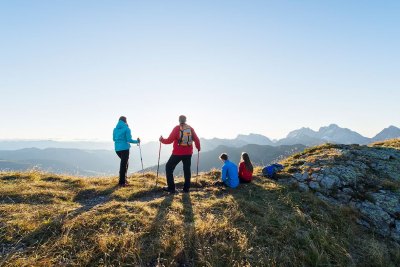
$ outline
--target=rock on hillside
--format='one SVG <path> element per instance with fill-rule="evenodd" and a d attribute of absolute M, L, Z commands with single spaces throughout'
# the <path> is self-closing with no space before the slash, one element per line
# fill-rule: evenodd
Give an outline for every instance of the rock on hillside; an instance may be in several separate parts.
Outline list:
<path fill-rule="evenodd" d="M 286 166 L 284 174 L 280 175 L 279 181 L 293 183 L 302 191 L 311 192 L 324 201 L 334 206 L 348 206 L 355 209 L 358 215 L 357 222 L 358 223 L 385 237 L 389 237 L 400 243 L 400 150 L 394 147 L 400 148 L 400 140 L 392 140 L 375 144 L 371 147 L 354 145 L 336 145 L 328 144 L 315 147 L 290 157 L 282 163 Z"/>

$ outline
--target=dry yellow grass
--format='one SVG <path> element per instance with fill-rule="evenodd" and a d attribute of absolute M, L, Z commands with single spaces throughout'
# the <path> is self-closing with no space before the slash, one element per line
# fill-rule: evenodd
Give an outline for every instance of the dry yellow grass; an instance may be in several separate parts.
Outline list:
<path fill-rule="evenodd" d="M 395 266 L 400 260 L 399 246 L 366 232 L 354 223 L 354 214 L 351 210 L 333 208 L 323 203 L 310 194 L 301 193 L 261 177 L 256 177 L 252 184 L 241 185 L 237 190 L 212 187 L 212 183 L 220 174 L 217 170 L 201 175 L 190 194 L 167 195 L 155 187 L 155 174 L 146 174 L 145 178 L 136 175 L 129 178 L 131 186 L 126 188 L 116 187 L 117 177 L 91 178 L 77 178 L 36 172 L 24 173 L 0 173 L 0 266 L 353 266 Z M 161 185 L 166 184 L 162 176 Z"/>
<path fill-rule="evenodd" d="M 384 147 L 391 148 L 400 149 L 400 138 L 396 139 L 392 139 L 384 141 L 376 142 L 371 144 L 371 146 L 376 147 Z"/>

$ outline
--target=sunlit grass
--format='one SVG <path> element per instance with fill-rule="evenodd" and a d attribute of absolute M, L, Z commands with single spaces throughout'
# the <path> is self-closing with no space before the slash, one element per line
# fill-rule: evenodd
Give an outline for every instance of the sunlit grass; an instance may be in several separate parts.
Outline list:
<path fill-rule="evenodd" d="M 384 141 L 376 142 L 372 144 L 371 145 L 371 146 L 376 147 L 384 147 L 391 148 L 400 149 L 400 138 L 396 139 L 392 139 Z"/>
<path fill-rule="evenodd" d="M 300 193 L 266 178 L 256 177 L 253 183 L 242 185 L 236 190 L 214 187 L 213 182 L 221 175 L 217 169 L 193 179 L 193 185 L 191 194 L 167 195 L 158 188 L 165 185 L 165 177 L 159 177 L 158 187 L 155 187 L 156 177 L 151 173 L 129 177 L 130 187 L 121 188 L 116 186 L 118 179 L 114 177 L 88 179 L 55 175 L 37 172 L 25 173 L 0 173 L 0 250 L 0 266 L 118 266 L 122 265 L 141 266 L 329 266 L 367 265 L 372 262 L 375 266 L 394 266 L 400 259 L 399 246 L 369 234 L 355 224 L 355 213 L 348 209 L 339 209 L 328 206 L 310 194 Z M 178 188 L 182 187 L 183 179 L 178 177 Z M 262 168 L 256 168 L 256 173 L 260 173 Z"/>

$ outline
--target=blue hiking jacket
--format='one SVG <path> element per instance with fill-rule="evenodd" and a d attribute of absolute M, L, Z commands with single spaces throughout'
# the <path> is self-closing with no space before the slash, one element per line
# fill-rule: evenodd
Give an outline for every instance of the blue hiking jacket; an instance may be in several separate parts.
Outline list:
<path fill-rule="evenodd" d="M 130 129 L 126 123 L 120 120 L 119 120 L 116 126 L 113 131 L 113 140 L 115 143 L 115 151 L 129 150 L 130 146 L 130 142 L 135 144 L 140 143 L 136 140 L 132 140 L 131 130 Z"/>
<path fill-rule="evenodd" d="M 228 187 L 235 188 L 239 185 L 238 172 L 238 166 L 228 160 L 226 160 L 222 168 L 222 180 Z"/>

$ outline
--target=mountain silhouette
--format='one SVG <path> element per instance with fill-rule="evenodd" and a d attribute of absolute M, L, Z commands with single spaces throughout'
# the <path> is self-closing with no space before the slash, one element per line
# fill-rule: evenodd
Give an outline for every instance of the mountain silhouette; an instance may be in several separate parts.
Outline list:
<path fill-rule="evenodd" d="M 389 127 L 384 129 L 374 137 L 372 138 L 374 142 L 375 141 L 384 141 L 389 139 L 400 138 L 400 129 L 394 126 L 389 126 Z"/>
<path fill-rule="evenodd" d="M 281 145 L 302 144 L 308 146 L 312 146 L 321 144 L 326 143 L 349 144 L 366 144 L 370 143 L 374 141 L 380 141 L 388 139 L 396 138 L 400 136 L 400 129 L 393 126 L 387 128 L 380 133 L 376 137 L 372 138 L 365 137 L 358 133 L 347 128 L 342 128 L 335 124 L 330 125 L 325 127 L 321 127 L 317 132 L 309 128 L 303 128 L 293 131 L 288 134 L 286 138 L 280 140 L 275 144 Z"/>

